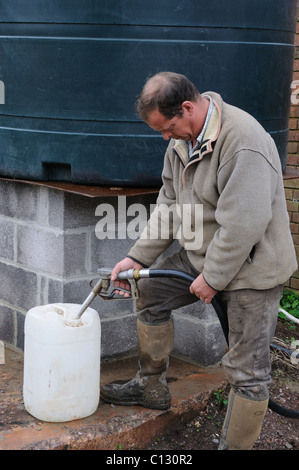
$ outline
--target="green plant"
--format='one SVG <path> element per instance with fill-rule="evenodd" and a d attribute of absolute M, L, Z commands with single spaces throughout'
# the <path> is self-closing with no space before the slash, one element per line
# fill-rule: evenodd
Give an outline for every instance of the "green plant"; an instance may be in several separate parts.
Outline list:
<path fill-rule="evenodd" d="M 225 394 L 225 391 L 221 389 L 218 389 L 214 394 L 216 398 L 216 402 L 219 407 L 221 408 L 228 405 L 228 401 L 225 397 L 224 392 Z"/>
<path fill-rule="evenodd" d="M 285 289 L 283 292 L 280 303 L 281 308 L 285 310 L 293 316 L 299 319 L 299 295 L 296 293 L 292 291 Z M 283 319 L 286 319 L 285 315 L 281 312 L 279 312 L 279 317 Z"/>
<path fill-rule="evenodd" d="M 291 343 L 296 340 L 295 339 L 294 337 L 293 337 L 290 339 L 285 339 L 285 342 L 287 343 Z"/>

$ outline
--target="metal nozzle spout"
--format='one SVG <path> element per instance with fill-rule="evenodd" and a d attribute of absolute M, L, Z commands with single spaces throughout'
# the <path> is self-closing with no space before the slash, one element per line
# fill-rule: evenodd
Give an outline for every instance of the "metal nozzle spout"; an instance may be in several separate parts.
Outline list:
<path fill-rule="evenodd" d="M 91 292 L 81 306 L 79 310 L 73 320 L 79 320 L 83 314 L 98 294 L 104 298 L 105 294 L 106 294 L 106 298 L 113 298 L 111 297 L 107 297 L 107 294 L 110 286 L 111 272 L 110 268 L 102 268 L 98 270 L 99 276 L 100 274 L 100 279 L 94 287 L 93 287 Z M 120 272 L 117 277 L 117 280 L 128 280 L 131 285 L 132 298 L 138 298 L 138 292 L 135 281 L 141 278 L 149 277 L 149 269 L 130 269 L 125 271 Z"/>
<path fill-rule="evenodd" d="M 101 278 L 96 285 L 93 288 L 91 292 L 82 305 L 77 313 L 74 318 L 76 320 L 80 318 L 92 302 L 96 296 L 101 290 L 102 289 L 103 281 Z"/>

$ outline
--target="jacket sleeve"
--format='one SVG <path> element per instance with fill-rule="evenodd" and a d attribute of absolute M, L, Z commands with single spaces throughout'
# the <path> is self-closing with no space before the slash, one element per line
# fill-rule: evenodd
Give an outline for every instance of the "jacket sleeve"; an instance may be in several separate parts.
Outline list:
<path fill-rule="evenodd" d="M 237 153 L 224 165 L 219 169 L 218 178 L 219 197 L 215 217 L 219 227 L 207 249 L 204 265 L 203 275 L 207 283 L 216 290 L 223 290 L 234 278 L 245 262 L 250 262 L 249 255 L 267 231 L 267 227 L 272 217 L 272 204 L 279 175 L 277 171 L 263 155 L 257 152 L 245 149 Z"/>
<path fill-rule="evenodd" d="M 151 214 L 146 226 L 138 240 L 128 253 L 128 255 L 143 264 L 149 266 L 158 258 L 160 254 L 166 250 L 168 246 L 172 243 L 179 226 L 179 220 L 176 211 L 176 197 L 173 185 L 173 179 L 172 168 L 170 159 L 171 153 L 171 144 L 165 154 L 163 173 L 162 171 L 162 180 L 163 184 L 159 192 L 156 205 L 154 210 Z"/>

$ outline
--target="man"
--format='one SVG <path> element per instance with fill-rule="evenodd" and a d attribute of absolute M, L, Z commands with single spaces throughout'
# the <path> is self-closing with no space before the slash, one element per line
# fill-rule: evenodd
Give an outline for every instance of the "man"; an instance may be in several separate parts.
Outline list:
<path fill-rule="evenodd" d="M 231 388 L 228 407 L 219 449 L 250 449 L 259 435 L 268 402 L 268 384 L 270 380 L 270 367 L 269 348 L 275 329 L 283 285 L 297 268 L 296 256 L 290 232 L 284 192 L 280 160 L 273 140 L 252 116 L 224 102 L 219 94 L 211 92 L 201 95 L 196 88 L 185 76 L 165 71 L 151 77 L 145 85 L 137 103 L 137 109 L 142 119 L 153 129 L 161 132 L 165 139 L 171 139 L 166 152 L 162 177 L 163 185 L 159 193 L 156 207 L 143 234 L 130 251 L 127 257 L 115 266 L 110 279 L 115 280 L 119 271 L 150 266 L 178 235 L 174 222 L 168 237 L 155 236 L 166 215 L 166 209 L 175 205 L 179 208 L 178 214 L 184 214 L 184 206 L 190 207 L 191 227 L 202 230 L 202 236 L 191 243 L 181 229 L 179 241 L 182 247 L 180 252 L 159 262 L 156 267 L 183 271 L 193 275 L 195 280 L 192 284 L 176 279 L 149 279 L 139 281 L 140 298 L 137 303 L 137 326 L 139 346 L 139 369 L 135 378 L 124 384 L 110 384 L 103 387 L 101 395 L 104 401 L 117 404 L 139 404 L 150 408 L 167 409 L 170 405 L 170 395 L 165 376 L 173 341 L 173 325 L 170 311 L 198 300 L 210 303 L 216 294 L 227 311 L 229 326 L 229 350 L 222 359 Z M 127 282 L 114 282 L 119 288 L 128 287 Z M 198 206 L 203 207 L 203 211 L 193 210 Z"/>

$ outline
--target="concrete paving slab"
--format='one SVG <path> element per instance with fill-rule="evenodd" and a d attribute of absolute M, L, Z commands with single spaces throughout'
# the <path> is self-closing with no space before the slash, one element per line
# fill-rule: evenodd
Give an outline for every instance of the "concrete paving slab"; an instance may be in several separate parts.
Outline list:
<path fill-rule="evenodd" d="M 138 406 L 127 407 L 105 404 L 100 401 L 97 411 L 92 415 L 86 418 L 62 423 L 49 423 L 38 420 L 30 415 L 24 408 L 22 393 L 23 381 L 23 355 L 6 348 L 5 355 L 5 364 L 0 365 L 0 450 L 116 450 L 120 448 L 124 450 L 142 450 L 157 436 L 164 433 L 178 422 L 186 422 L 193 419 L 205 406 L 211 394 L 219 387 L 224 387 L 225 379 L 223 369 L 219 366 L 204 368 L 183 361 L 175 358 L 171 358 L 168 374 L 168 378 L 172 399 L 172 406 L 168 411 L 151 410 Z M 130 379 L 135 375 L 137 368 L 137 358 L 101 363 L 101 385 L 116 380 Z"/>

